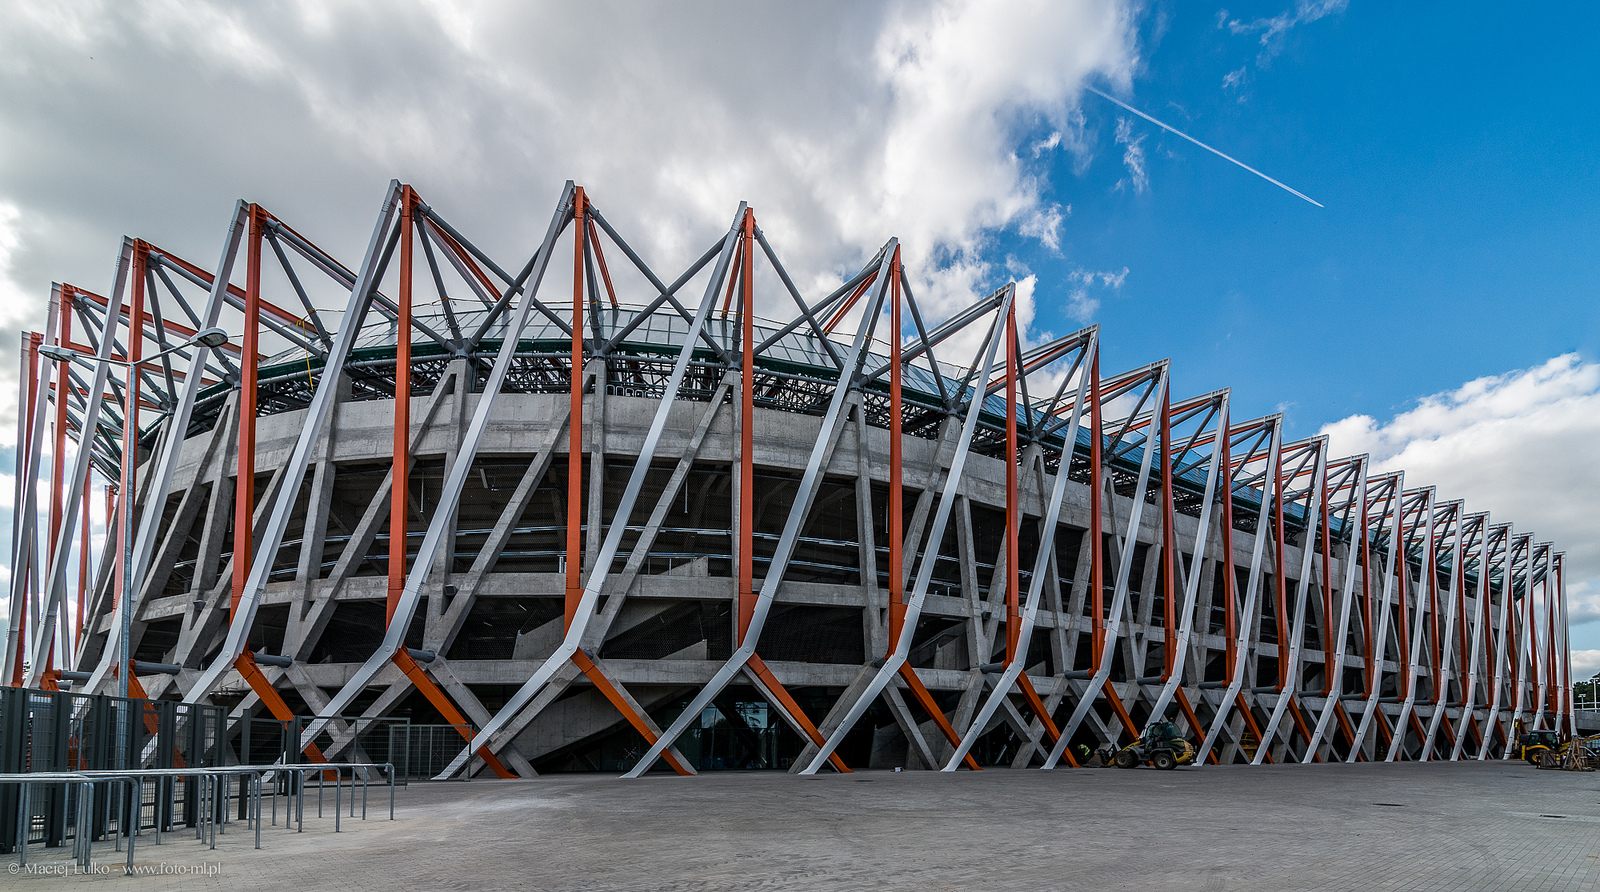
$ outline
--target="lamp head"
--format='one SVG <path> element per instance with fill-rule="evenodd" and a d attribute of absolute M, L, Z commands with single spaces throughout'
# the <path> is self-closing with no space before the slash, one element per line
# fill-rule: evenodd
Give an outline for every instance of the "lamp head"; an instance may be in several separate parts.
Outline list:
<path fill-rule="evenodd" d="M 199 331 L 191 338 L 192 342 L 205 347 L 213 349 L 219 348 L 228 342 L 228 334 L 223 328 L 211 327 Z"/>
<path fill-rule="evenodd" d="M 43 344 L 38 347 L 39 353 L 49 359 L 57 361 L 71 361 L 80 357 L 76 351 L 64 346 L 51 344 Z"/>

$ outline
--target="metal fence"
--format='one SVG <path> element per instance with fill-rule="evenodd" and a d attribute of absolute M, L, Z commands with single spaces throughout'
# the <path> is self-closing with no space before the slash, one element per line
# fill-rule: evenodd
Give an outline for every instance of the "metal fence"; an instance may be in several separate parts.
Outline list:
<path fill-rule="evenodd" d="M 224 764 L 232 754 L 227 752 L 226 713 L 223 707 L 9 687 L 0 689 L 0 773 L 70 772 L 134 768 L 216 767 Z M 113 811 L 109 799 L 99 804 L 92 823 L 96 836 L 125 821 L 154 821 L 156 796 L 163 796 L 184 814 L 196 807 L 191 785 L 175 782 L 151 785 L 145 802 Z M 33 799 L 27 816 L 28 840 L 54 846 L 69 838 L 78 822 L 70 812 L 64 788 Z M 17 839 L 18 791 L 13 787 L 0 789 L 0 853 L 10 853 Z"/>
<path fill-rule="evenodd" d="M 398 779 L 429 780 L 445 769 L 462 750 L 476 729 L 448 724 L 405 724 L 391 724 L 388 729 L 387 760 L 395 764 Z"/>

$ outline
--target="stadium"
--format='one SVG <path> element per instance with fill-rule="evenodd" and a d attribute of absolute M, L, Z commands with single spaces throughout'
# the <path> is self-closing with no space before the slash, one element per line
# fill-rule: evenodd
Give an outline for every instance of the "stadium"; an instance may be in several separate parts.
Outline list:
<path fill-rule="evenodd" d="M 670 278 L 647 265 L 580 186 L 565 184 L 539 243 L 504 266 L 407 186 L 391 182 L 363 256 L 340 260 L 262 206 L 240 202 L 229 215 L 219 262 L 208 267 L 144 239 L 125 238 L 110 288 L 54 287 L 46 330 L 24 338 L 10 628 L 3 664 L 9 684 L 109 694 L 125 672 L 135 696 L 225 707 L 238 729 L 266 721 L 288 729 L 296 757 L 386 756 L 402 726 L 418 777 L 775 769 L 793 772 L 1075 766 L 1103 745 L 1128 743 L 1155 720 L 1175 721 L 1207 764 L 1502 758 L 1516 726 L 1573 729 L 1562 552 L 1533 533 L 1358 456 L 1332 455 L 1326 437 L 1288 439 L 1281 416 L 1244 417 L 1230 410 L 1231 392 L 1171 393 L 1169 362 L 1103 369 L 1098 328 L 1029 343 L 1019 334 L 1014 284 L 937 317 L 917 303 L 917 277 L 891 238 L 827 294 L 802 295 L 748 206 L 706 226 L 703 254 Z M 103 537 L 89 527 L 90 505 L 110 519 Z"/>

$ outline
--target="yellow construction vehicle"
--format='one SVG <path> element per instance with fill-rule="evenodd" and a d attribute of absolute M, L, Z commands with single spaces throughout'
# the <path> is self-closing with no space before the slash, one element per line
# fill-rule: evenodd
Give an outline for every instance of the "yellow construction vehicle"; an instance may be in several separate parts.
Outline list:
<path fill-rule="evenodd" d="M 1181 765 L 1192 764 L 1196 755 L 1196 748 L 1180 735 L 1174 723 L 1165 721 L 1150 723 L 1143 735 L 1116 752 L 1110 761 L 1120 768 L 1133 768 L 1143 764 L 1149 764 L 1158 769 L 1169 770 Z"/>
<path fill-rule="evenodd" d="M 1556 732 L 1549 730 L 1521 731 L 1517 739 L 1517 750 L 1518 758 L 1536 767 L 1545 768 L 1553 768 L 1559 765 L 1563 746 Z"/>

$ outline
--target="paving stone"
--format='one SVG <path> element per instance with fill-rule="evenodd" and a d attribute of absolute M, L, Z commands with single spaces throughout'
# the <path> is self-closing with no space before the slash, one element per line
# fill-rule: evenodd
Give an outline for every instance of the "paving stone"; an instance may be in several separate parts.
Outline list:
<path fill-rule="evenodd" d="M 401 888 L 571 890 L 909 890 L 1206 889 L 1578 890 L 1600 888 L 1600 774 L 1539 771 L 1514 762 L 1187 768 L 1171 772 L 1103 770 L 863 773 L 806 778 L 766 772 L 622 780 L 607 776 L 555 776 L 526 781 L 414 784 L 399 793 L 398 820 L 348 820 L 335 836 L 331 817 L 308 817 L 303 835 L 268 827 L 264 850 L 254 851 L 244 825 L 234 824 L 213 853 L 177 833 L 138 850 L 140 866 L 217 864 L 215 876 L 174 875 L 125 878 L 109 845 L 95 857 L 114 874 L 88 878 L 10 876 L 0 865 L 0 887 L 39 889 L 81 882 L 107 887 L 253 890 L 286 888 L 396 891 Z"/>

